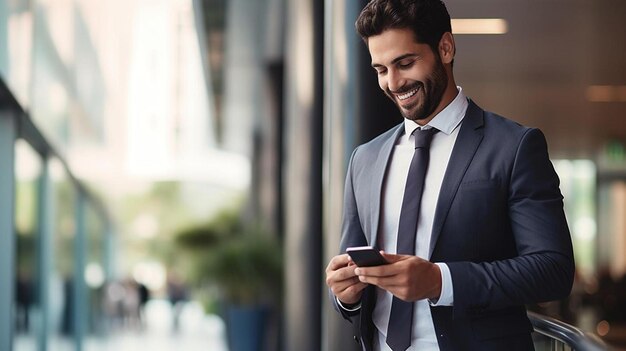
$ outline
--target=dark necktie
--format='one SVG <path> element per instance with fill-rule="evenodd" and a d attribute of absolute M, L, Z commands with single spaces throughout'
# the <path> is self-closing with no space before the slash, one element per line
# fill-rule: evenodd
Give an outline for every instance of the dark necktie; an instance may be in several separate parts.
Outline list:
<path fill-rule="evenodd" d="M 397 254 L 415 255 L 415 246 L 418 217 L 426 173 L 429 161 L 429 147 L 433 136 L 438 130 L 434 128 L 424 129 L 419 128 L 413 132 L 415 139 L 415 151 L 409 168 L 399 220 L 397 244 Z M 405 351 L 410 345 L 414 307 L 414 303 L 404 301 L 394 296 L 392 304 L 386 342 L 393 351 Z"/>

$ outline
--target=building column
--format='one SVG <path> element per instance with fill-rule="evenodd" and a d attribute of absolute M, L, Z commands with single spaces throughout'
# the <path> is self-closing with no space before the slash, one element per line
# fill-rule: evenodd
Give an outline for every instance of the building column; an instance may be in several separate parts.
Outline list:
<path fill-rule="evenodd" d="M 52 267 L 53 263 L 52 258 L 53 246 L 52 241 L 53 231 L 54 203 L 52 200 L 52 182 L 50 176 L 50 168 L 48 159 L 45 156 L 42 160 L 42 167 L 39 181 L 37 209 L 38 226 L 37 251 L 38 260 L 37 297 L 39 301 L 41 315 L 38 317 L 41 325 L 38 331 L 38 351 L 46 351 L 48 348 L 48 343 L 50 335 L 50 279 L 52 275 Z"/>
<path fill-rule="evenodd" d="M 285 319 L 284 350 L 319 351 L 321 347 L 321 307 L 323 278 L 322 245 L 322 166 L 323 134 L 322 97 L 323 63 L 323 1 L 313 0 L 289 0 L 286 5 L 285 44 L 285 64 L 284 107 L 285 113 L 283 146 L 284 150 L 285 198 L 285 294 Z"/>
<path fill-rule="evenodd" d="M 114 251 L 115 245 L 115 237 L 113 231 L 113 225 L 107 221 L 105 224 L 104 242 L 103 255 L 105 277 L 106 284 L 114 280 L 116 276 L 115 259 Z"/>
<path fill-rule="evenodd" d="M 266 22 L 265 10 L 268 0 L 227 0 L 226 5 L 226 24 L 224 41 L 225 45 L 224 89 L 222 129 L 221 133 L 223 142 L 222 147 L 227 150 L 252 158 L 254 150 L 253 140 L 256 125 L 260 112 L 264 110 L 266 101 L 263 95 L 262 77 L 263 73 L 263 57 L 265 42 L 264 34 Z"/>
<path fill-rule="evenodd" d="M 371 59 L 365 44 L 356 32 L 354 24 L 362 8 L 367 4 L 368 0 L 326 0 L 325 20 L 324 59 L 325 64 L 324 81 L 324 189 L 324 265 L 338 253 L 341 234 L 341 224 L 345 176 L 350 156 L 356 146 L 370 140 L 379 134 L 402 121 L 398 110 L 379 88 L 376 75 L 370 64 Z M 323 320 L 324 350 L 359 350 L 358 344 L 353 341 L 352 326 L 335 311 L 328 299 L 323 299 Z"/>
<path fill-rule="evenodd" d="M 9 23 L 9 18 L 11 14 L 9 7 L 10 1 L 0 1 L 0 75 L 7 77 L 9 70 L 9 50 L 8 46 L 9 40 L 8 33 Z"/>
<path fill-rule="evenodd" d="M 75 346 L 75 351 L 82 351 L 87 328 L 87 324 L 88 320 L 87 315 L 88 311 L 87 306 L 87 292 L 84 274 L 86 263 L 87 242 L 86 223 L 85 215 L 87 202 L 83 190 L 77 189 L 76 210 L 75 218 L 76 228 L 74 243 L 74 260 L 73 292 L 73 326 Z"/>
<path fill-rule="evenodd" d="M 16 241 L 14 228 L 15 210 L 15 144 L 17 129 L 15 116 L 12 111 L 0 111 L 0 197 L 4 200 L 0 201 L 0 287 L 0 306 L 3 306 L 4 312 L 0 314 L 0 350 L 12 351 L 13 347 L 13 335 L 15 319 L 15 277 Z"/>

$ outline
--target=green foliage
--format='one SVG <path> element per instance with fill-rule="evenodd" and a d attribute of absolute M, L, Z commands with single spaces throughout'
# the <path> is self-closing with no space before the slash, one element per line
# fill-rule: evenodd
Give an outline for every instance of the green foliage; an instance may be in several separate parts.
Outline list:
<path fill-rule="evenodd" d="M 15 207 L 16 211 L 15 216 L 15 226 L 17 231 L 23 233 L 31 233 L 36 230 L 37 218 L 36 219 L 37 213 L 38 200 L 37 196 L 38 186 L 36 181 L 29 181 L 19 180 L 16 182 L 15 195 Z"/>
<path fill-rule="evenodd" d="M 191 215 L 189 207 L 181 197 L 180 193 L 181 183 L 167 181 L 169 182 L 155 182 L 148 190 L 127 196 L 117 207 L 116 211 L 123 230 L 120 236 L 120 245 L 124 250 L 125 263 L 130 271 L 132 266 L 139 262 L 147 260 L 156 260 L 162 262 L 167 266 L 177 265 L 180 254 L 175 248 L 173 234 L 186 224 L 195 220 Z M 158 224 L 156 232 L 153 236 L 143 237 L 137 234 L 135 226 L 136 220 L 141 216 L 155 218 Z"/>
<path fill-rule="evenodd" d="M 188 228 L 183 230 L 176 235 L 175 240 L 176 244 L 185 249 L 194 250 L 204 250 L 213 248 L 228 237 L 234 235 L 238 235 L 242 233 L 242 224 L 238 217 L 238 215 L 235 211 L 229 210 L 221 213 L 209 223 Z"/>
<path fill-rule="evenodd" d="M 271 300 L 279 296 L 282 276 L 282 263 L 281 250 L 277 243 L 268 237 L 253 233 L 224 241 L 220 247 L 207 257 L 206 264 L 204 271 L 208 278 L 216 283 L 221 289 L 225 296 L 231 303 L 247 305 Z"/>
<path fill-rule="evenodd" d="M 16 237 L 16 257 L 17 271 L 22 274 L 32 277 L 36 271 L 35 262 L 36 264 L 36 243 L 34 234 L 32 232 L 28 233 L 23 233 L 18 231 Z"/>
<path fill-rule="evenodd" d="M 74 273 L 74 241 L 76 226 L 75 222 L 77 191 L 71 182 L 67 179 L 62 179 L 53 184 L 54 189 L 55 213 L 53 233 L 55 242 L 54 252 L 55 262 L 55 270 L 65 277 L 71 277 Z"/>
<path fill-rule="evenodd" d="M 258 225 L 242 223 L 236 212 L 224 212 L 209 223 L 182 231 L 176 237 L 175 243 L 188 253 L 185 257 L 190 260 L 191 274 L 198 285 L 203 286 L 212 285 L 216 286 L 227 301 L 234 304 L 247 305 L 269 302 L 280 298 L 282 282 L 282 248 L 274 236 L 266 232 Z"/>

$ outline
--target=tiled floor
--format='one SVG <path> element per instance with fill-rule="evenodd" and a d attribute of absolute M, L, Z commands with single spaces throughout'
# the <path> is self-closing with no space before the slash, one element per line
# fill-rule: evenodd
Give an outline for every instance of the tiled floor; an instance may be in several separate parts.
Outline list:
<path fill-rule="evenodd" d="M 228 351 L 225 340 L 225 327 L 222 319 L 214 315 L 205 315 L 201 307 L 195 303 L 187 303 L 181 310 L 178 330 L 173 329 L 173 315 L 171 305 L 165 300 L 150 300 L 146 307 L 144 323 L 142 327 L 136 324 L 112 326 L 109 334 L 103 337 L 89 336 L 85 341 L 83 351 Z M 74 351 L 75 347 L 70 339 L 52 335 L 49 341 L 48 350 L 61 351 Z M 34 336 L 32 337 L 22 335 L 15 338 L 14 351 L 24 351 L 37 350 Z"/>
<path fill-rule="evenodd" d="M 153 300 L 146 307 L 146 317 L 144 330 L 119 330 L 111 334 L 106 343 L 106 349 L 85 347 L 87 351 L 91 350 L 132 351 L 140 350 L 145 351 L 167 351 L 171 350 L 182 351 L 202 351 L 206 350 L 217 351 L 227 351 L 225 340 L 225 329 L 223 321 L 219 317 L 212 315 L 205 315 L 198 304 L 188 303 L 181 311 L 178 331 L 174 331 L 171 305 L 165 301 Z"/>

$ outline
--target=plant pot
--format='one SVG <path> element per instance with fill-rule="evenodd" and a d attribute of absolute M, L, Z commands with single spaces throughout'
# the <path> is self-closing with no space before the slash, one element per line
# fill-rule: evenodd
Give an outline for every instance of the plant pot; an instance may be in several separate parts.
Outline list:
<path fill-rule="evenodd" d="M 265 350 L 267 328 L 268 312 L 268 308 L 264 306 L 241 306 L 229 305 L 226 312 L 227 318 L 227 334 L 230 351 L 261 351 Z"/>

